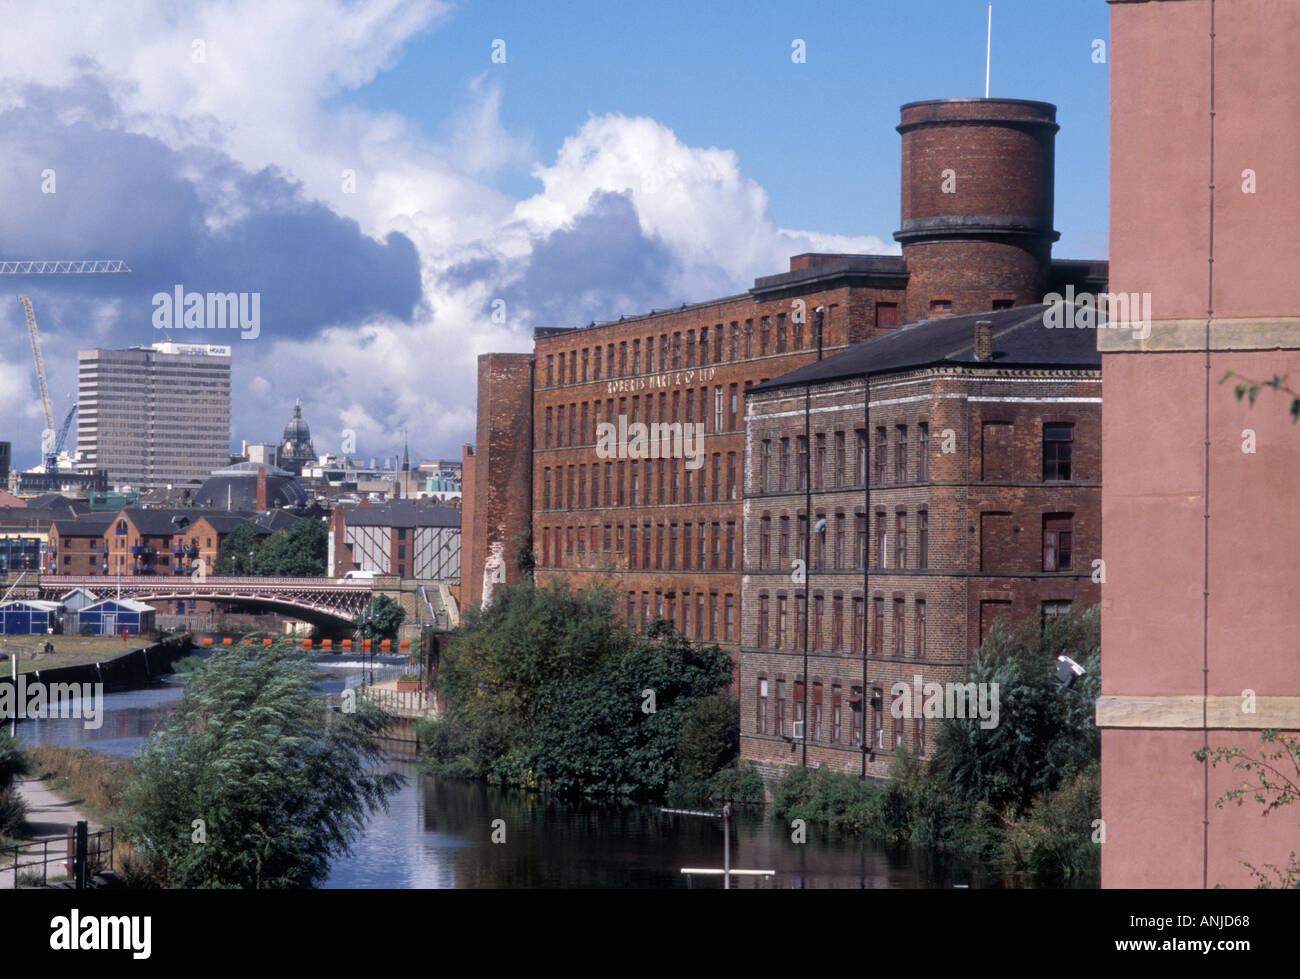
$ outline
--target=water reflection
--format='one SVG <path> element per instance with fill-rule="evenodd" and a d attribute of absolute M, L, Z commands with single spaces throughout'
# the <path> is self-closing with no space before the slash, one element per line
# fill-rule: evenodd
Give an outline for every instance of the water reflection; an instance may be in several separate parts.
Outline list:
<path fill-rule="evenodd" d="M 388 767 L 407 775 L 408 783 L 391 799 L 389 811 L 375 814 L 352 854 L 336 861 L 326 884 L 329 888 L 721 888 L 720 877 L 683 877 L 681 867 L 722 867 L 723 831 L 721 820 L 663 813 L 656 807 L 572 802 L 472 782 L 424 777 L 412 760 L 393 758 Z M 731 886 L 743 889 L 951 887 L 955 885 L 998 886 L 999 882 L 915 851 L 898 852 L 829 836 L 809 825 L 807 844 L 793 844 L 788 827 L 752 810 L 739 809 L 732 821 L 732 867 L 777 870 L 774 879 L 736 878 Z M 105 695 L 102 727 L 90 730 L 78 719 L 24 721 L 16 731 L 27 743 L 85 747 L 115 755 L 130 755 L 166 715 L 184 690 L 180 685 L 166 684 L 142 690 Z M 321 692 L 335 693 L 368 679 L 371 663 L 324 657 L 318 661 Z M 395 662 L 375 662 L 375 680 L 390 679 L 404 669 L 400 658 Z M 505 843 L 492 843 L 493 820 L 504 820 Z"/>

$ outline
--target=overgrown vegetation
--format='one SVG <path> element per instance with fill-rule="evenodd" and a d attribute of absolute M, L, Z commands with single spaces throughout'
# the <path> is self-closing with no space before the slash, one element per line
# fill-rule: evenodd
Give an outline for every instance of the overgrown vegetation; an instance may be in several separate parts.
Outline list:
<path fill-rule="evenodd" d="M 612 593 L 599 587 L 575 593 L 564 584 L 539 589 L 527 582 L 498 589 L 489 608 L 469 610 L 461 634 L 443 657 L 439 680 L 447 709 L 438 719 L 422 724 L 423 761 L 429 771 L 572 795 L 661 799 L 689 764 L 691 777 L 710 778 L 736 755 L 738 747 L 738 710 L 733 699 L 714 697 L 731 676 L 730 657 L 718 647 L 695 646 L 661 619 L 651 623 L 644 636 L 634 634 L 614 619 Z"/>
<path fill-rule="evenodd" d="M 21 741 L 0 730 L 0 838 L 19 838 L 24 826 L 27 808 L 25 802 L 16 792 L 16 780 L 30 771 L 30 765 Z"/>
<path fill-rule="evenodd" d="M 237 528 L 222 541 L 212 573 L 216 575 L 248 575 L 282 577 L 317 577 L 326 575 L 328 531 L 320 519 L 305 518 L 298 520 L 287 532 L 277 532 L 262 537 L 246 526 Z"/>
<path fill-rule="evenodd" d="M 377 595 L 372 597 L 365 610 L 354 621 L 357 639 L 395 639 L 406 614 L 400 604 L 387 595 Z"/>
<path fill-rule="evenodd" d="M 1300 737 L 1269 729 L 1261 732 L 1261 746 L 1258 757 L 1252 757 L 1238 747 L 1220 747 L 1196 750 L 1192 755 L 1203 763 L 1208 760 L 1212 767 L 1222 763 L 1231 763 L 1234 770 L 1246 777 L 1239 788 L 1228 790 L 1214 804 L 1220 809 L 1229 801 L 1241 806 L 1248 795 L 1263 807 L 1261 815 L 1265 816 L 1300 799 Z M 1300 857 L 1292 850 L 1285 865 L 1267 863 L 1258 867 L 1248 862 L 1242 863 L 1256 880 L 1258 888 L 1269 889 L 1274 887 L 1300 889 Z M 1279 745 L 1275 750 L 1269 750 L 1268 745 Z"/>
<path fill-rule="evenodd" d="M 939 729 L 935 755 L 928 766 L 904 751 L 891 768 L 891 781 L 863 781 L 852 775 L 821 769 L 792 768 L 773 789 L 775 815 L 782 820 L 800 819 L 882 842 L 925 847 L 1035 875 L 1045 881 L 1098 877 L 1101 863 L 1095 822 L 1100 816 L 1100 739 L 1093 722 L 1093 699 L 1099 690 L 1100 634 L 1098 609 L 1094 608 L 1045 625 L 1031 620 L 1012 630 L 996 628 L 971 665 L 967 679 L 976 683 L 999 683 L 999 724 L 985 730 L 977 718 L 944 718 Z M 1064 653 L 1085 667 L 1087 675 L 1065 691 L 1054 680 L 1057 655 Z"/>
<path fill-rule="evenodd" d="M 121 795 L 122 827 L 150 875 L 168 887 L 307 887 L 321 883 L 334 857 L 348 852 L 364 828 L 369 814 L 382 807 L 402 782 L 401 775 L 371 773 L 384 759 L 377 741 L 385 721 L 378 709 L 362 701 L 351 714 L 332 714 L 312 690 L 317 680 L 312 664 L 282 646 L 266 649 L 236 645 L 215 654 L 193 673 L 178 704 L 137 755 L 134 772 Z"/>

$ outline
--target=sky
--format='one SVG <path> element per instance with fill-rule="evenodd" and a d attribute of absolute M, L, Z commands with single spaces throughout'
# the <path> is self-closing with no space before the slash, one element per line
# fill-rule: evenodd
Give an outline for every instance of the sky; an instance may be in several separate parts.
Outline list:
<path fill-rule="evenodd" d="M 408 436 L 412 458 L 457 458 L 474 433 L 477 355 L 491 351 L 529 351 L 536 326 L 570 326 L 743 292 L 757 276 L 786 271 L 789 256 L 808 250 L 898 254 L 900 104 L 921 99 L 984 95 L 986 0 L 803 0 L 682 2 L 373 0 L 230 0 L 184 3 L 119 0 L 113 3 L 5 2 L 0 75 L 0 259 L 123 258 L 131 275 L 5 277 L 5 292 L 34 300 L 57 425 L 75 398 L 77 350 L 178 340 L 232 345 L 232 441 L 277 442 L 298 398 L 318 452 L 339 452 L 349 430 L 360 458 L 393 457 Z M 1056 258 L 1106 258 L 1109 71 L 1096 42 L 1110 42 L 1105 0 L 995 0 L 989 94 L 1057 104 Z M 0 302 L 0 432 L 22 467 L 37 463 L 43 418 L 22 308 L 15 298 Z M 157 328 L 155 296 L 183 291 L 258 295 L 261 326 L 253 332 Z"/>

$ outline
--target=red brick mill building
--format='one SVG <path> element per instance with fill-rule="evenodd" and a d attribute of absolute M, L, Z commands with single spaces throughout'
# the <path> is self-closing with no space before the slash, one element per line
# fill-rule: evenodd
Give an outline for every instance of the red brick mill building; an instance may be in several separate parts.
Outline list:
<path fill-rule="evenodd" d="M 909 103 L 902 108 L 902 256 L 807 254 L 792 257 L 789 271 L 760 278 L 743 294 L 583 327 L 537 329 L 532 353 L 480 356 L 477 435 L 464 454 L 464 605 L 488 598 L 493 583 L 520 580 L 519 549 L 531 541 L 538 583 L 563 578 L 580 587 L 605 574 L 621 594 L 621 610 L 640 627 L 656 614 L 672 619 L 687 636 L 723 645 L 738 663 L 746 758 L 799 763 L 775 731 L 757 732 L 757 660 L 758 592 L 763 563 L 753 478 L 764 463 L 757 443 L 789 441 L 792 461 L 805 428 L 803 409 L 756 414 L 781 400 L 765 383 L 873 346 L 862 341 L 904 335 L 900 325 L 936 318 L 942 327 L 923 332 L 915 366 L 956 373 L 916 380 L 909 416 L 872 405 L 890 440 L 900 423 L 916 438 L 925 414 L 929 420 L 931 461 L 930 485 L 876 489 L 865 511 L 865 486 L 834 485 L 847 494 L 842 504 L 825 497 L 833 548 L 840 505 L 846 553 L 859 515 L 884 504 L 890 522 L 901 505 L 913 522 L 923 501 L 931 508 L 936 559 L 979 512 L 990 541 L 1021 531 L 1005 545 L 1015 559 L 998 571 L 1042 574 L 1038 545 L 1023 544 L 1043 532 L 1037 515 L 1061 486 L 1042 491 L 1042 472 L 1032 475 L 1046 417 L 1022 397 L 1099 397 L 1095 347 L 1090 360 L 1063 365 L 1092 377 L 989 378 L 984 366 L 952 362 L 957 350 L 974 345 L 974 314 L 991 321 L 995 354 L 1005 333 L 1054 335 L 1041 327 L 1041 302 L 1050 292 L 1105 292 L 1106 263 L 1052 260 L 1055 106 L 1024 100 L 968 99 Z M 622 418 L 631 423 L 703 425 L 703 463 L 597 453 L 598 426 Z M 858 459 L 863 406 L 861 379 L 821 390 L 810 445 L 814 459 Z M 955 612 L 956 584 L 935 585 L 927 626 L 937 664 L 963 659 L 979 629 L 980 604 Z M 869 625 L 854 633 L 851 584 L 839 589 L 842 653 L 859 665 L 839 680 L 842 710 L 858 684 Z M 1052 502 L 1095 536 L 1098 501 L 1085 493 Z M 843 713 L 833 757 L 809 752 L 809 761 L 864 764 Z M 1072 435 L 1075 458 L 1096 459 L 1097 424 L 1079 410 Z M 984 420 L 1007 427 L 989 430 L 991 477 L 974 493 L 966 467 L 983 459 Z M 903 591 L 906 616 L 914 616 L 917 582 L 881 580 L 891 622 L 895 592 Z M 1034 586 L 1025 585 L 1011 599 L 1013 612 L 1041 611 Z M 1083 583 L 1076 590 L 1053 584 L 1052 601 L 1085 601 Z M 939 457 L 939 435 L 949 427 L 958 433 L 955 453 Z M 1004 602 L 1006 587 L 993 582 L 994 598 L 968 590 L 976 602 Z M 821 687 L 828 725 L 834 692 L 829 672 Z M 1067 331 L 1080 347 L 1096 343 L 1092 331 Z M 822 593 L 824 617 L 834 613 L 837 588 Z M 997 413 L 969 402 L 989 396 L 1004 402 Z M 971 573 L 968 564 L 944 569 L 952 580 Z M 775 711 L 775 666 L 771 666 L 768 711 Z M 791 701 L 797 678 L 782 666 Z M 837 411 L 845 415 L 840 428 L 824 426 Z M 793 621 L 794 592 L 787 590 L 787 616 Z M 1037 315 L 1040 327 L 1011 327 Z M 964 544 L 963 561 L 980 552 Z M 862 573 L 850 574 L 862 596 Z M 961 635 L 944 633 L 956 621 Z"/>

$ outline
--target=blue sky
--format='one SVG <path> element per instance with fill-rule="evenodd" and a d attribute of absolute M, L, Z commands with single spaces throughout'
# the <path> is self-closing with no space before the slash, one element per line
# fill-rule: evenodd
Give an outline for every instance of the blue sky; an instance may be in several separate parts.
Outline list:
<path fill-rule="evenodd" d="M 299 397 L 320 451 L 337 451 L 345 428 L 354 431 L 361 456 L 393 455 L 408 429 L 413 456 L 454 456 L 473 435 L 475 357 L 488 350 L 527 350 L 535 326 L 568 325 L 738 292 L 800 250 L 895 251 L 899 178 L 898 106 L 910 100 L 982 95 L 986 6 L 983 0 L 795 3 L 447 3 L 442 0 L 174 3 L 136 0 L 102 7 L 54 3 L 13 10 L 0 57 L 0 258 L 122 257 L 135 269 L 129 278 L 9 280 L 36 301 L 56 407 L 75 386 L 77 348 L 153 343 L 151 296 L 172 289 L 260 292 L 263 324 L 253 343 L 210 333 L 182 338 L 235 344 L 233 440 L 275 441 Z M 1106 258 L 1108 65 L 1093 62 L 1094 40 L 1109 40 L 1104 0 L 997 0 L 993 18 L 992 95 L 1046 100 L 1058 105 L 1056 256 Z M 0 439 L 10 439 L 20 464 L 34 464 L 42 425 L 20 306 L 0 302 Z M 56 193 L 40 192 L 45 171 L 57 174 Z M 790 59 L 795 39 L 805 43 L 806 63 Z M 491 60 L 496 39 L 505 43 L 505 64 Z"/>

